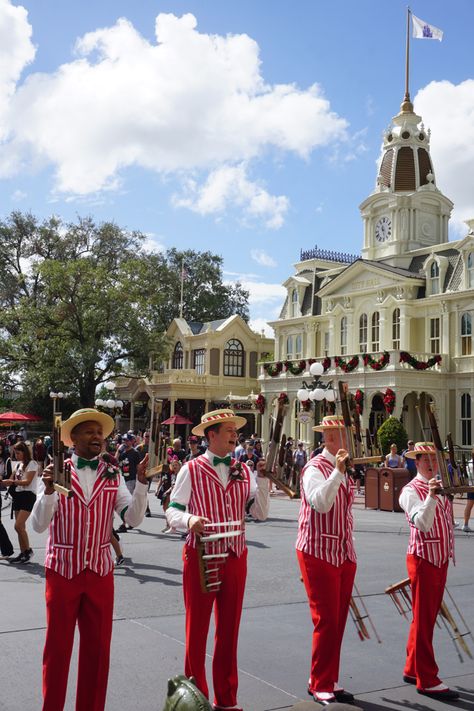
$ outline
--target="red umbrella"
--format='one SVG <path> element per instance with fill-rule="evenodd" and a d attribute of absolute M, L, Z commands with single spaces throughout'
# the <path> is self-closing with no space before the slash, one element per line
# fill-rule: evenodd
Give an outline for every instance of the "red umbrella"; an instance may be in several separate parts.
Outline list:
<path fill-rule="evenodd" d="M 39 421 L 43 419 L 39 416 L 33 415 L 27 415 L 10 411 L 0 414 L 0 421 L 14 421 L 18 422 L 29 421 Z"/>
<path fill-rule="evenodd" d="M 194 423 L 190 420 L 180 415 L 173 415 L 173 416 L 169 418 L 161 423 L 163 425 L 170 425 L 172 424 L 177 425 L 188 424 L 192 424 Z"/>

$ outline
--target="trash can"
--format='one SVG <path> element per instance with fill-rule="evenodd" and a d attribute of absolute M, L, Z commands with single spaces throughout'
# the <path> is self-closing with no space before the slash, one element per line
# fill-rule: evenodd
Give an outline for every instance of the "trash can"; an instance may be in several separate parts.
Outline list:
<path fill-rule="evenodd" d="M 379 470 L 379 509 L 385 511 L 393 511 L 398 512 L 402 511 L 398 501 L 401 490 L 406 483 L 410 480 L 410 475 L 407 469 L 403 468 L 387 468 L 385 467 Z"/>
<path fill-rule="evenodd" d="M 368 467 L 365 472 L 365 508 L 378 509 L 379 507 L 379 479 L 380 469 L 373 467 Z"/>

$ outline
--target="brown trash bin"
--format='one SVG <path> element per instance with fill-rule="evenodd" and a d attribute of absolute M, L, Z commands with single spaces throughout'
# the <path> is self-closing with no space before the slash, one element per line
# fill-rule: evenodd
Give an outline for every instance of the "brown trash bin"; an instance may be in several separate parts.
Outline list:
<path fill-rule="evenodd" d="M 410 474 L 408 470 L 404 468 L 393 468 L 385 467 L 379 470 L 379 510 L 399 512 L 402 510 L 399 504 L 399 497 L 401 490 L 410 479 Z"/>
<path fill-rule="evenodd" d="M 379 476 L 381 469 L 373 467 L 368 467 L 365 472 L 364 478 L 365 482 L 365 508 L 375 509 L 379 509 Z"/>

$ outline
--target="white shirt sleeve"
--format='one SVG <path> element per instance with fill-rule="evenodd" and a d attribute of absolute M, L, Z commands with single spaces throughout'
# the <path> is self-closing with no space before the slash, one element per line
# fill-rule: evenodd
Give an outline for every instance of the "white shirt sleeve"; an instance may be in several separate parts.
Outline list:
<path fill-rule="evenodd" d="M 307 500 L 312 507 L 319 513 L 328 513 L 334 504 L 339 488 L 345 480 L 345 475 L 335 468 L 332 472 L 330 476 L 326 479 L 321 471 L 314 466 L 308 466 L 304 473 L 302 483 L 303 489 Z"/>
<path fill-rule="evenodd" d="M 131 495 L 123 479 L 122 475 L 120 475 L 120 481 L 116 497 L 115 510 L 123 519 L 125 523 L 132 527 L 136 527 L 142 522 L 146 509 L 147 501 L 148 485 L 144 484 L 137 480 L 134 489 L 133 495 Z"/>
<path fill-rule="evenodd" d="M 438 497 L 434 498 L 428 495 L 425 500 L 421 500 L 417 492 L 412 487 L 405 487 L 400 494 L 399 501 L 401 508 L 406 512 L 411 523 L 422 532 L 428 533 L 433 525 L 434 521 L 436 508 L 438 501 Z"/>
<path fill-rule="evenodd" d="M 182 528 L 187 529 L 191 514 L 186 511 L 188 505 L 191 497 L 191 480 L 188 463 L 186 463 L 181 468 L 177 476 L 176 481 L 170 496 L 170 504 L 167 509 L 166 514 L 167 523 L 172 528 L 177 529 Z M 171 506 L 174 502 L 175 506 Z"/>
<path fill-rule="evenodd" d="M 253 518 L 263 521 L 268 517 L 269 509 L 269 480 L 265 477 L 256 477 L 256 481 L 252 474 L 250 476 L 250 488 L 249 499 L 254 499 L 249 511 Z"/>
<path fill-rule="evenodd" d="M 54 492 L 49 495 L 45 495 L 43 484 L 43 489 L 39 494 L 33 508 L 30 520 L 34 531 L 38 533 L 44 532 L 48 527 L 58 507 L 58 493 Z"/>

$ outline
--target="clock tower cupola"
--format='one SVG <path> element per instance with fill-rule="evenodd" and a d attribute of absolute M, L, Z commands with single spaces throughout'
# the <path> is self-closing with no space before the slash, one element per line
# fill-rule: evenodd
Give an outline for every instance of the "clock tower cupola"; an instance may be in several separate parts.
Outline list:
<path fill-rule="evenodd" d="M 382 150 L 375 191 L 359 206 L 364 223 L 364 244 L 361 255 L 367 259 L 380 259 L 397 266 L 405 266 L 408 259 L 406 253 L 419 248 L 448 242 L 448 223 L 453 203 L 438 190 L 430 153 L 430 131 L 425 129 L 421 117 L 415 114 L 408 92 L 398 114 L 384 133 Z"/>

